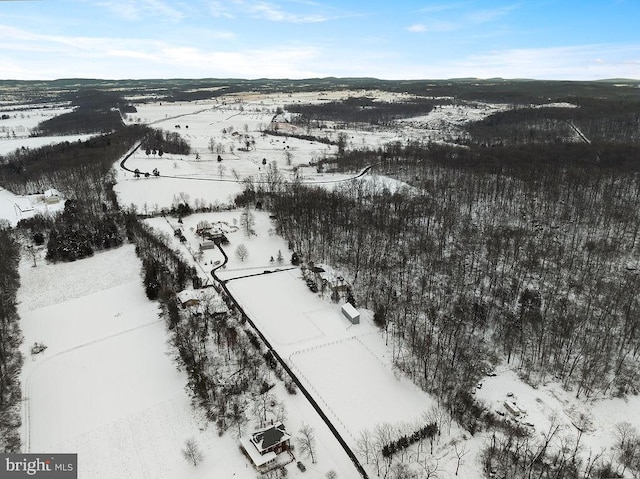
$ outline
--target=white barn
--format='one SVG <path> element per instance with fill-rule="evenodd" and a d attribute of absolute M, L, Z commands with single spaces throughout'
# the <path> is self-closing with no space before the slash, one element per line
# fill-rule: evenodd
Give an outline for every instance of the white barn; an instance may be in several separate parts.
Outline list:
<path fill-rule="evenodd" d="M 55 189 L 52 188 L 47 190 L 44 193 L 44 197 L 45 203 L 49 204 L 53 204 L 57 203 L 61 201 L 61 196 L 60 192 Z"/>
<path fill-rule="evenodd" d="M 342 307 L 342 312 L 345 317 L 353 324 L 359 324 L 360 320 L 360 314 L 358 310 L 349 303 L 345 303 Z"/>

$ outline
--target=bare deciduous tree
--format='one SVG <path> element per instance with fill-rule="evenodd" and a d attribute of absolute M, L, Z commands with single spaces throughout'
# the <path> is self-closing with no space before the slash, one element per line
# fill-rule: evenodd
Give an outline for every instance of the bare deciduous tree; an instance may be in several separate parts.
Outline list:
<path fill-rule="evenodd" d="M 186 460 L 193 464 L 193 466 L 197 466 L 203 459 L 203 455 L 197 443 L 194 438 L 190 438 L 185 441 L 185 445 L 183 449 L 182 448 L 182 453 Z"/>
<path fill-rule="evenodd" d="M 310 457 L 313 463 L 315 463 L 315 440 L 314 429 L 309 425 L 304 423 L 299 430 L 299 435 L 297 436 L 297 440 L 300 451 Z"/>
<path fill-rule="evenodd" d="M 356 445 L 356 450 L 359 455 L 364 458 L 365 463 L 369 464 L 370 457 L 373 452 L 373 439 L 371 433 L 368 429 L 364 429 L 366 430 L 361 431 L 358 439 Z"/>
<path fill-rule="evenodd" d="M 615 444 L 615 448 L 617 453 L 617 457 L 619 461 L 623 466 L 622 476 L 623 476 L 627 468 L 633 468 L 636 463 L 640 462 L 640 439 L 637 430 L 630 423 L 626 422 L 617 423 L 615 429 L 615 435 L 617 440 Z"/>
<path fill-rule="evenodd" d="M 463 443 L 459 449 L 457 444 L 454 445 L 454 449 L 457 459 L 457 463 L 455 473 L 456 477 L 458 474 L 460 465 L 463 464 L 462 460 L 464 456 L 468 454 L 469 450 L 466 448 L 466 444 Z"/>
<path fill-rule="evenodd" d="M 439 469 L 439 464 L 437 460 L 434 461 L 430 459 L 425 457 L 423 461 L 418 463 L 422 466 L 424 473 L 424 479 L 429 479 L 437 477 L 438 467 Z"/>
<path fill-rule="evenodd" d="M 240 226 L 244 232 L 247 237 L 250 237 L 253 232 L 253 228 L 255 224 L 255 219 L 253 214 L 248 207 L 245 208 L 240 217 Z"/>
<path fill-rule="evenodd" d="M 243 262 L 248 256 L 249 254 L 248 250 L 244 244 L 239 244 L 236 249 L 235 252 L 236 256 Z"/>

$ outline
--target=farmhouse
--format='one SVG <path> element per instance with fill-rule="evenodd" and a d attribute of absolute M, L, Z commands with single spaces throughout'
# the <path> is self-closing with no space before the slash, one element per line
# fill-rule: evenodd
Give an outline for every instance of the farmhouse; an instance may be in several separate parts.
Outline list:
<path fill-rule="evenodd" d="M 216 244 L 227 244 L 228 240 L 225 234 L 221 230 L 217 229 L 213 229 L 204 233 L 203 237 L 207 240 L 213 241 Z"/>
<path fill-rule="evenodd" d="M 199 305 L 200 301 L 200 298 L 196 290 L 184 290 L 177 293 L 177 298 L 180 304 L 184 308 L 191 307 Z"/>
<path fill-rule="evenodd" d="M 176 294 L 179 304 L 184 308 L 189 309 L 194 313 L 199 314 L 206 313 L 214 317 L 227 314 L 229 310 L 223 299 L 215 289 L 211 288 L 202 288 L 204 289 L 193 290 L 191 289 L 182 291 Z"/>
<path fill-rule="evenodd" d="M 55 189 L 52 188 L 47 190 L 44 193 L 44 197 L 45 203 L 50 204 L 55 204 L 61 201 L 61 196 L 60 192 Z"/>
<path fill-rule="evenodd" d="M 321 264 L 316 264 L 311 269 L 314 275 L 318 288 L 323 291 L 328 287 L 333 294 L 347 293 L 351 290 L 351 286 L 348 281 L 346 281 L 342 275 L 329 266 Z"/>
<path fill-rule="evenodd" d="M 277 459 L 279 454 L 285 452 L 289 451 L 291 437 L 286 431 L 285 427 L 280 421 L 270 426 L 263 428 L 251 433 L 249 437 L 241 438 L 240 442 L 243 450 L 252 462 L 255 467 L 261 472 L 266 472 L 274 468 L 279 466 Z M 289 455 L 286 460 L 290 460 Z"/>
<path fill-rule="evenodd" d="M 359 324 L 360 313 L 353 305 L 349 303 L 345 303 L 342 307 L 342 312 L 345 317 L 353 324 Z"/>

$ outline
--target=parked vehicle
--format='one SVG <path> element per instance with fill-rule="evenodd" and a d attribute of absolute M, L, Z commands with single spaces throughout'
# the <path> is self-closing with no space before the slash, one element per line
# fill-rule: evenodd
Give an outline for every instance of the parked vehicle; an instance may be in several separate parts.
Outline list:
<path fill-rule="evenodd" d="M 31 349 L 31 354 L 38 354 L 43 351 L 48 347 L 42 343 L 35 342 Z"/>

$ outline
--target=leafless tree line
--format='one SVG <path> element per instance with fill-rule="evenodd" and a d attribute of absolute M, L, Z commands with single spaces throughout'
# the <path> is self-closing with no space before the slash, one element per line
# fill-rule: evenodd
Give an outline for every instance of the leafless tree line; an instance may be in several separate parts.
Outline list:
<path fill-rule="evenodd" d="M 18 377 L 22 367 L 23 359 L 19 349 L 23 339 L 19 323 L 19 319 L 16 308 L 16 297 L 19 286 L 19 279 L 18 266 L 20 258 L 20 248 L 9 225 L 0 221 L 0 370 L 0 451 L 7 453 L 14 453 L 19 452 L 21 443 L 18 429 L 21 425 L 20 412 L 21 389 Z"/>
<path fill-rule="evenodd" d="M 638 276 L 640 265 L 632 260 L 640 230 L 640 183 L 637 175 L 608 170 L 573 168 L 549 168 L 514 174 L 447 167 L 423 158 L 419 168 L 409 169 L 402 178 L 413 185 L 392 191 L 380 183 L 355 181 L 331 191 L 294 184 L 281 188 L 271 203 L 279 231 L 306 260 L 331 264 L 351 273 L 357 301 L 373 310 L 393 349 L 395 363 L 418 384 L 444 399 L 458 415 L 472 409 L 464 395 L 500 356 L 521 369 L 524 378 L 534 384 L 553 375 L 578 396 L 601 394 L 624 394 L 638 390 L 639 321 Z"/>

